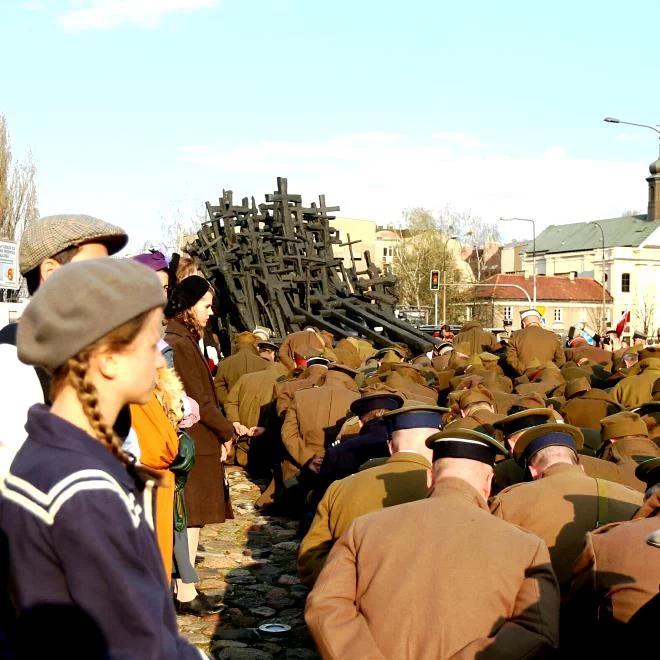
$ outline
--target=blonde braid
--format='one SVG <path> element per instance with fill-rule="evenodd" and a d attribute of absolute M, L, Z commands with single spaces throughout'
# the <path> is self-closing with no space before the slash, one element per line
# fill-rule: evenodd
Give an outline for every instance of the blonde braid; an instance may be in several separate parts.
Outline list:
<path fill-rule="evenodd" d="M 126 465 L 132 465 L 133 460 L 122 448 L 122 443 L 114 431 L 103 419 L 98 406 L 98 392 L 88 376 L 89 364 L 89 352 L 84 350 L 81 354 L 69 359 L 65 366 L 68 380 L 76 392 L 85 414 L 92 428 L 97 439 L 104 444 L 111 453 L 119 460 Z"/>

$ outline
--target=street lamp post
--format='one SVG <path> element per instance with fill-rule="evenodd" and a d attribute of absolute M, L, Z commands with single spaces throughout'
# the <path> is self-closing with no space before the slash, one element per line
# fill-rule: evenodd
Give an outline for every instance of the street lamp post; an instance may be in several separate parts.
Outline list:
<path fill-rule="evenodd" d="M 502 218 L 501 216 L 500 220 L 505 222 L 520 221 L 530 222 L 532 224 L 533 234 L 533 254 L 532 258 L 533 274 L 533 305 L 535 309 L 537 302 L 536 270 L 536 247 L 535 238 L 536 240 L 535 222 L 533 219 L 523 218 Z"/>
<path fill-rule="evenodd" d="M 631 122 L 624 121 L 617 118 L 611 117 L 606 117 L 602 120 L 608 123 L 611 123 L 628 125 L 647 128 L 655 132 L 660 136 L 660 128 L 649 125 Z M 660 153 L 660 142 L 659 144 L 659 155 Z"/>
<path fill-rule="evenodd" d="M 601 234 L 602 256 L 602 299 L 601 322 L 601 335 L 605 328 L 605 259 L 605 244 L 604 231 L 601 225 L 597 221 L 593 221 L 588 223 L 589 225 L 593 225 L 599 228 Z"/>
<path fill-rule="evenodd" d="M 443 310 L 443 324 L 447 323 L 446 318 L 446 254 L 446 250 L 448 242 L 453 239 L 458 240 L 458 236 L 448 236 L 444 243 L 443 250 L 443 270 L 442 268 L 443 276 L 443 294 L 442 292 L 443 298 L 442 308 Z M 447 229 L 454 230 L 453 226 L 451 226 Z"/>

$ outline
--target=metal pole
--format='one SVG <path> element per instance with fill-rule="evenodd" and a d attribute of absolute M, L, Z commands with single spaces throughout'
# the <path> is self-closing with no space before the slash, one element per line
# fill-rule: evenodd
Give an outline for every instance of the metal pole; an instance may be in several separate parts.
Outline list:
<path fill-rule="evenodd" d="M 601 265 L 602 271 L 601 275 L 602 293 L 601 325 L 600 329 L 602 334 L 605 329 L 605 305 L 606 307 L 605 298 L 605 246 L 604 231 L 601 225 L 595 221 L 588 223 L 597 227 L 600 231 L 601 235 L 602 257 L 602 261 Z"/>
<path fill-rule="evenodd" d="M 434 293 L 434 324 L 437 328 L 438 324 L 438 293 L 436 290 Z M 444 293 L 444 288 L 443 291 Z"/>
<path fill-rule="evenodd" d="M 443 314 L 442 319 L 444 325 L 447 321 L 446 308 L 446 250 L 448 242 L 453 239 L 458 238 L 455 236 L 449 236 L 445 241 L 443 247 L 443 264 L 442 268 L 443 276 L 443 303 L 442 310 Z M 449 225 L 448 229 L 453 231 L 454 227 Z M 437 319 L 436 324 L 437 326 Z"/>

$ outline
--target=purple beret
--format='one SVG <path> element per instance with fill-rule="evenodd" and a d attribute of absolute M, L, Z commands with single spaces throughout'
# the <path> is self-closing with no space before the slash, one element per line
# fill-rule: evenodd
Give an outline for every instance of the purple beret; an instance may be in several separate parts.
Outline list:
<path fill-rule="evenodd" d="M 155 271 L 168 270 L 168 264 L 164 256 L 160 251 L 154 250 L 150 250 L 149 252 L 137 255 L 132 259 L 150 268 Z"/>

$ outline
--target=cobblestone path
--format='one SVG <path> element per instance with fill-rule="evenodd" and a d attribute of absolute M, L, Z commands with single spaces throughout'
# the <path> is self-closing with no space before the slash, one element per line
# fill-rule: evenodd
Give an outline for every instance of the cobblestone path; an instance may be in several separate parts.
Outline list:
<path fill-rule="evenodd" d="M 202 530 L 198 569 L 202 590 L 208 594 L 222 597 L 225 608 L 220 614 L 207 617 L 179 616 L 178 620 L 182 635 L 215 658 L 226 660 L 269 660 L 318 658 L 303 619 L 303 611 L 307 590 L 298 580 L 296 572 L 296 556 L 298 545 L 296 538 L 297 523 L 284 518 L 262 515 L 254 510 L 253 503 L 259 495 L 259 486 L 249 479 L 241 468 L 229 466 L 227 473 L 236 518 L 223 524 L 207 526 Z M 283 636 L 271 636 L 260 633 L 257 627 L 270 621 L 291 625 L 291 631 Z"/>

